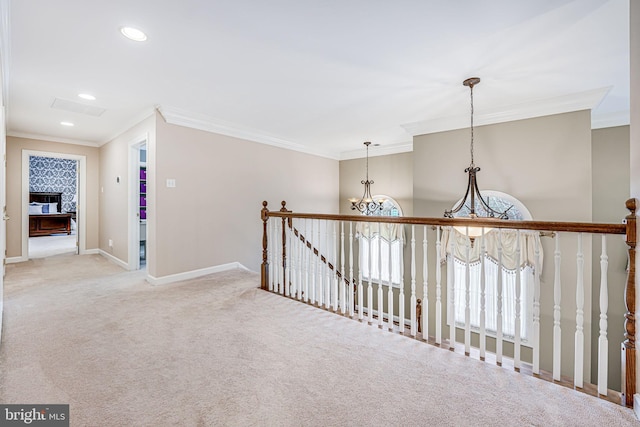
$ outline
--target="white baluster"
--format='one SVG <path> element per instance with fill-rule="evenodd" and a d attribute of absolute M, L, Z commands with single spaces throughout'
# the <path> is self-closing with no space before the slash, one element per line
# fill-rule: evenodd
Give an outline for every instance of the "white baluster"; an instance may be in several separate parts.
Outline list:
<path fill-rule="evenodd" d="M 303 297 L 304 285 L 304 277 L 307 275 L 306 270 L 304 254 L 305 254 L 305 247 L 303 243 L 301 237 L 304 229 L 305 219 L 299 219 L 298 222 L 299 227 L 298 230 L 299 235 L 296 240 L 298 245 L 298 290 L 297 299 L 301 301 Z"/>
<path fill-rule="evenodd" d="M 280 218 L 274 218 L 274 253 L 275 257 L 274 272 L 274 281 L 273 290 L 277 293 L 281 291 L 281 282 L 280 277 L 282 265 L 281 260 L 282 248 L 280 242 L 280 235 L 279 226 L 281 221 Z"/>
<path fill-rule="evenodd" d="M 341 232 L 340 248 L 341 262 L 341 272 L 342 278 L 340 278 L 336 275 L 339 285 L 340 290 L 339 305 L 341 310 L 341 314 L 345 315 L 346 311 L 346 299 L 345 282 L 346 278 L 345 261 L 345 241 L 344 222 L 342 221 L 340 222 Z"/>
<path fill-rule="evenodd" d="M 533 374 L 540 375 L 540 277 L 541 273 L 540 252 L 540 240 L 536 236 L 535 241 L 534 290 L 533 307 L 533 355 Z"/>
<path fill-rule="evenodd" d="M 382 276 L 382 227 L 381 223 L 378 223 L 378 276 L 377 274 L 378 280 L 377 292 L 378 302 L 378 325 L 381 329 L 383 325 L 383 319 L 384 311 L 382 283 L 383 283 Z"/>
<path fill-rule="evenodd" d="M 455 295 L 454 272 L 454 249 L 457 245 L 455 241 L 456 238 L 454 229 L 449 226 L 449 248 L 450 246 L 449 255 L 447 261 L 447 282 L 449 298 L 449 306 L 448 315 L 450 322 L 450 329 L 449 333 L 450 337 L 450 350 L 455 350 Z"/>
<path fill-rule="evenodd" d="M 285 217 L 285 223 L 283 226 L 283 235 L 285 242 L 286 256 L 285 260 L 284 273 L 283 283 L 284 287 L 284 296 L 289 296 L 290 295 L 292 254 L 291 247 L 291 233 L 287 223 L 287 219 Z"/>
<path fill-rule="evenodd" d="M 318 284 L 317 286 L 318 270 L 318 257 L 315 256 L 314 251 L 314 243 L 317 241 L 315 237 L 318 233 L 317 229 L 319 224 L 319 220 L 315 220 L 311 219 L 311 241 L 310 258 L 312 262 L 311 266 L 312 272 L 311 289 L 309 293 L 309 297 L 311 304 L 315 305 L 317 300 L 317 292 Z"/>
<path fill-rule="evenodd" d="M 399 277 L 400 281 L 399 296 L 398 300 L 399 302 L 399 332 L 404 335 L 405 327 L 405 306 L 404 283 L 404 264 L 403 245 L 404 245 L 402 232 L 400 233 L 399 248 L 399 263 L 400 273 Z M 401 224 L 398 224 L 398 227 L 405 227 Z"/>
<path fill-rule="evenodd" d="M 332 240 L 331 245 L 333 264 L 333 273 L 330 275 L 334 278 L 331 282 L 333 283 L 333 288 L 331 292 L 333 300 L 333 311 L 337 313 L 338 311 L 338 246 L 338 232 L 337 228 L 338 226 L 337 221 L 333 221 L 333 242 Z M 344 247 L 344 232 L 341 239 Z M 344 270 L 344 258 L 342 261 L 343 272 Z M 344 313 L 344 310 L 341 311 Z M 344 254 L 344 250 L 342 253 Z"/>
<path fill-rule="evenodd" d="M 607 318 L 608 306 L 608 259 L 606 243 L 606 234 L 601 236 L 602 246 L 600 261 L 601 271 L 600 294 L 600 312 L 598 354 L 598 393 L 602 395 L 607 395 L 608 389 L 608 340 L 607 336 L 608 322 Z"/>
<path fill-rule="evenodd" d="M 556 233 L 555 238 L 554 266 L 555 270 L 554 277 L 554 317 L 553 340 L 553 378 L 556 382 L 561 380 L 561 312 L 561 253 L 559 244 L 560 242 L 560 233 Z"/>
<path fill-rule="evenodd" d="M 354 280 L 354 274 L 353 267 L 354 269 L 353 246 L 353 222 L 349 222 L 349 277 L 348 275 L 349 284 L 347 287 L 348 296 L 347 301 L 349 301 L 349 315 L 352 319 L 354 316 L 354 291 L 353 287 L 355 286 Z M 359 289 L 357 294 L 361 294 L 361 289 Z M 359 280 L 360 285 L 362 280 Z M 361 306 L 358 310 L 361 311 Z"/>
<path fill-rule="evenodd" d="M 497 317 L 496 328 L 496 362 L 498 365 L 502 365 L 503 349 L 503 296 L 504 292 L 503 285 L 503 263 L 502 259 L 503 255 L 502 230 L 498 228 L 498 261 L 497 288 L 497 312 L 496 319 Z"/>
<path fill-rule="evenodd" d="M 416 319 L 416 308 L 417 300 L 415 292 L 416 290 L 416 270 L 415 247 L 415 225 L 412 225 L 411 248 L 411 285 L 410 308 L 410 333 L 412 337 L 415 337 L 417 333 L 416 321 L 421 321 L 418 319 Z"/>
<path fill-rule="evenodd" d="M 373 224 L 369 223 L 368 231 L 369 235 L 369 257 L 368 255 L 369 268 L 368 270 L 369 274 L 367 292 L 367 308 L 368 324 L 373 324 L 373 287 L 372 283 L 373 269 L 373 251 L 372 232 Z"/>
<path fill-rule="evenodd" d="M 311 256 L 312 250 L 308 248 L 307 244 L 309 241 L 309 237 L 311 234 L 309 229 L 309 224 L 313 222 L 310 220 L 304 219 L 305 241 L 303 245 L 304 255 L 305 260 L 304 269 L 304 289 L 303 298 L 306 303 L 310 302 L 309 301 L 310 291 L 310 277 L 312 273 L 311 268 Z"/>
<path fill-rule="evenodd" d="M 578 233 L 578 240 L 577 267 L 576 308 L 576 323 L 575 344 L 574 387 L 583 388 L 584 351 L 584 301 L 584 257 L 582 247 L 582 233 Z"/>
<path fill-rule="evenodd" d="M 267 279 L 268 283 L 268 290 L 273 292 L 273 278 L 275 265 L 273 255 L 274 257 L 273 226 L 273 218 L 268 218 L 267 227 L 268 232 L 267 241 L 267 247 L 268 271 L 268 277 Z"/>
<path fill-rule="evenodd" d="M 442 324 L 442 314 L 441 291 L 441 228 L 439 225 L 436 230 L 437 237 L 436 238 L 436 264 L 435 268 L 436 278 L 436 286 L 435 321 L 436 332 L 435 341 L 437 345 L 440 345 L 442 340 L 442 330 L 441 332 Z"/>
<path fill-rule="evenodd" d="M 465 351 L 465 355 L 470 355 L 470 284 L 470 248 L 471 242 L 469 236 L 469 230 L 467 225 L 466 230 L 466 234 L 467 238 L 465 244 L 465 311 L 464 309 L 465 317 L 464 341 Z"/>
<path fill-rule="evenodd" d="M 481 241 L 480 264 L 480 317 L 479 321 L 480 325 L 480 334 L 479 339 L 480 343 L 480 352 L 479 356 L 481 360 L 485 360 L 486 354 L 486 286 L 485 267 L 486 245 L 485 231 L 483 227 L 482 234 L 480 237 Z"/>
<path fill-rule="evenodd" d="M 423 286 L 422 317 L 422 329 L 423 339 L 428 342 L 429 334 L 429 310 L 428 287 L 428 249 L 427 228 L 426 224 L 423 228 L 423 261 L 422 259 L 423 267 Z"/>
<path fill-rule="evenodd" d="M 334 246 L 330 243 L 331 239 L 331 231 L 333 227 L 331 227 L 332 221 L 325 221 L 325 247 L 324 251 L 325 259 L 324 267 L 325 271 L 325 280 L 324 295 L 323 300 L 325 309 L 329 311 L 331 304 L 331 290 L 333 283 L 331 279 L 331 270 L 329 267 L 330 260 L 332 255 L 330 248 Z M 335 243 L 335 235 L 333 240 Z"/>
<path fill-rule="evenodd" d="M 521 364 L 521 293 L 522 289 L 521 264 L 521 239 L 520 230 L 518 229 L 516 233 L 516 274 L 515 297 L 515 309 L 514 358 L 514 369 L 520 370 Z"/>
<path fill-rule="evenodd" d="M 389 236 L 388 265 L 388 293 L 387 297 L 388 303 L 388 320 L 389 318 L 388 326 L 389 330 L 393 331 L 394 327 L 393 316 L 394 312 L 393 307 L 393 278 L 392 280 L 393 269 L 391 243 L 391 236 Z M 391 227 L 388 224 L 387 227 Z"/>
<path fill-rule="evenodd" d="M 316 285 L 316 292 L 315 299 L 317 306 L 322 306 L 323 289 L 324 283 L 323 264 L 321 259 L 322 247 L 321 243 L 322 241 L 322 224 L 320 220 L 318 220 L 317 235 L 317 246 L 318 254 L 316 257 L 316 261 L 317 267 L 316 274 L 318 275 Z"/>

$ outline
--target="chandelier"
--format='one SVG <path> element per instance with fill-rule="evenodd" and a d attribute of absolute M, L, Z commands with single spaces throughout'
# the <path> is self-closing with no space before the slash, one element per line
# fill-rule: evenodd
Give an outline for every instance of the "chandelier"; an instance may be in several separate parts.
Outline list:
<path fill-rule="evenodd" d="M 470 87 L 471 111 L 471 134 L 470 151 L 471 161 L 469 167 L 465 168 L 465 173 L 468 173 L 468 183 L 464 197 L 452 210 L 445 210 L 444 216 L 448 218 L 452 218 L 466 206 L 469 218 L 479 218 L 478 211 L 484 211 L 486 218 L 508 219 L 508 212 L 512 206 L 501 212 L 492 208 L 481 194 L 478 188 L 476 175 L 481 169 L 474 164 L 474 138 L 473 115 L 474 111 L 473 104 L 473 87 L 480 82 L 480 78 L 476 77 L 465 79 L 462 85 Z M 475 227 L 466 227 L 469 229 L 466 232 L 480 235 L 484 233 L 480 229 L 475 231 Z"/>
<path fill-rule="evenodd" d="M 382 210 L 384 201 L 385 199 L 373 200 L 370 187 L 374 182 L 373 180 L 369 180 L 368 173 L 368 153 L 370 142 L 368 141 L 363 143 L 366 147 L 366 179 L 361 181 L 364 186 L 364 191 L 363 195 L 360 199 L 356 198 L 350 198 L 351 206 L 351 210 L 356 210 L 365 215 L 371 215 Z"/>

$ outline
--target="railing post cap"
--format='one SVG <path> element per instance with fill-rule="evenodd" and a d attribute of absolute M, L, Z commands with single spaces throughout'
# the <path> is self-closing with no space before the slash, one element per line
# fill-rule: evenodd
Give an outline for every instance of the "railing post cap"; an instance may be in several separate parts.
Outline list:
<path fill-rule="evenodd" d="M 637 199 L 635 198 L 631 198 L 626 201 L 626 208 L 634 214 L 637 209 Z"/>

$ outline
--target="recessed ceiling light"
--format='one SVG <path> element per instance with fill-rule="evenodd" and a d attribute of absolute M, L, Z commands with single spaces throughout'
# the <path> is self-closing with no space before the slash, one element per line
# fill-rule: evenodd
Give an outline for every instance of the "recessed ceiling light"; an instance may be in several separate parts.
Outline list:
<path fill-rule="evenodd" d="M 85 93 L 81 93 L 77 95 L 79 97 L 86 100 L 96 100 L 96 97 L 90 94 Z"/>
<path fill-rule="evenodd" d="M 63 121 L 59 123 L 64 126 L 73 127 L 74 125 L 74 124 L 70 122 Z"/>
<path fill-rule="evenodd" d="M 122 27 L 120 30 L 123 35 L 131 40 L 141 42 L 147 40 L 147 36 L 145 33 L 138 29 L 131 27 Z"/>

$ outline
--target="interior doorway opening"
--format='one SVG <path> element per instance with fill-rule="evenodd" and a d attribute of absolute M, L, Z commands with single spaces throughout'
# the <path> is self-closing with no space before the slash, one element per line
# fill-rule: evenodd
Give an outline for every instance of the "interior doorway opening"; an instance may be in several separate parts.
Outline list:
<path fill-rule="evenodd" d="M 133 270 L 146 269 L 147 265 L 147 195 L 148 191 L 147 180 L 147 136 L 143 135 L 131 141 L 129 145 L 129 238 L 129 248 L 128 263 L 129 269 Z"/>
<path fill-rule="evenodd" d="M 40 258 L 63 254 L 81 254 L 86 252 L 85 222 L 86 157 L 72 154 L 22 150 L 22 252 L 21 259 L 25 261 L 31 258 Z"/>

